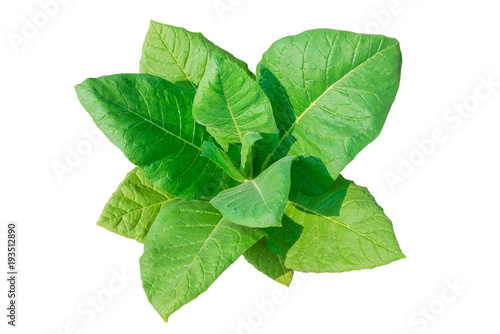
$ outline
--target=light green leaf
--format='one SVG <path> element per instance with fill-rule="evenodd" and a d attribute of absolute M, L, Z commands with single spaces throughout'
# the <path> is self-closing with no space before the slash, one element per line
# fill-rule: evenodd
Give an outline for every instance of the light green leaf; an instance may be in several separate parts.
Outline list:
<path fill-rule="evenodd" d="M 290 186 L 290 171 L 292 163 L 295 157 L 286 157 L 272 165 L 256 178 L 230 189 L 224 190 L 211 200 L 211 204 L 221 212 L 224 217 L 236 224 L 252 227 L 262 227 L 281 226 L 281 218 L 286 207 Z"/>
<path fill-rule="evenodd" d="M 235 183 L 218 166 L 207 158 L 201 156 L 201 142 L 214 140 L 203 127 L 195 122 L 191 114 L 193 93 L 192 93 L 159 77 L 147 74 L 121 74 L 92 79 L 88 79 L 76 86 L 78 97 L 97 125 L 114 144 L 121 149 L 130 161 L 141 168 L 146 176 L 169 193 L 184 199 L 200 198 L 202 196 L 211 197 L 217 194 L 223 187 Z"/>
<path fill-rule="evenodd" d="M 128 173 L 123 181 L 105 206 L 97 224 L 117 234 L 143 242 L 153 222 L 162 206 L 167 203 L 178 198 L 169 194 L 146 178 L 140 169 L 136 167 L 132 171 Z"/>
<path fill-rule="evenodd" d="M 249 179 L 253 178 L 253 168 L 254 144 L 259 140 L 263 138 L 259 133 L 253 132 L 247 132 L 243 137 L 241 152 L 241 168 Z"/>
<path fill-rule="evenodd" d="M 171 314 L 206 290 L 216 279 L 226 269 L 243 254 L 246 250 L 263 237 L 263 232 L 234 224 L 224 219 L 221 214 L 207 202 L 195 201 L 186 202 L 179 200 L 164 205 L 145 240 L 144 253 L 140 260 L 142 281 L 145 291 L 150 302 L 165 321 Z"/>
<path fill-rule="evenodd" d="M 286 155 L 295 155 L 301 157 L 292 170 L 293 187 L 311 194 L 320 192 L 330 185 L 348 163 L 369 143 L 377 137 L 381 130 L 399 87 L 401 67 L 401 56 L 398 40 L 378 35 L 369 35 L 325 29 L 307 31 L 298 35 L 286 37 L 275 42 L 264 55 L 260 63 L 258 77 L 259 83 L 273 104 L 275 117 L 281 137 L 277 146 L 267 157 L 264 162 L 264 167 Z"/>
<path fill-rule="evenodd" d="M 242 143 L 244 134 L 248 132 L 278 133 L 273 115 L 271 103 L 257 83 L 240 68 L 233 63 L 216 56 L 213 56 L 196 94 L 193 104 L 193 115 L 196 121 L 206 126 L 208 131 L 220 142 L 235 143 Z"/>
<path fill-rule="evenodd" d="M 386 264 L 405 257 L 401 251 L 395 236 L 391 222 L 366 188 L 358 186 L 353 182 L 339 177 L 335 183 L 321 195 L 315 197 L 304 195 L 297 191 L 291 190 L 290 199 L 285 214 L 294 223 L 300 225 L 303 229 L 298 240 L 291 247 L 287 254 L 285 264 L 287 268 L 305 272 L 339 272 L 372 268 Z"/>
<path fill-rule="evenodd" d="M 241 182 L 245 182 L 245 175 L 237 168 L 233 164 L 229 156 L 224 151 L 217 147 L 214 143 L 210 142 L 204 142 L 202 146 L 202 155 L 210 159 L 226 172 L 230 176 L 235 180 Z"/>
<path fill-rule="evenodd" d="M 288 287 L 291 283 L 293 278 L 293 271 L 284 266 L 285 257 L 271 252 L 268 248 L 266 238 L 264 238 L 256 243 L 244 253 L 245 259 L 258 270 L 272 279 Z"/>
<path fill-rule="evenodd" d="M 195 33 L 182 28 L 151 21 L 150 26 L 145 39 L 140 66 L 141 73 L 147 73 L 162 77 L 191 91 L 195 92 L 205 72 L 212 55 L 216 55 L 233 62 L 245 71 L 250 76 L 255 77 L 248 69 L 247 64 L 236 58 L 228 52 L 218 47 L 208 40 L 200 33 Z"/>

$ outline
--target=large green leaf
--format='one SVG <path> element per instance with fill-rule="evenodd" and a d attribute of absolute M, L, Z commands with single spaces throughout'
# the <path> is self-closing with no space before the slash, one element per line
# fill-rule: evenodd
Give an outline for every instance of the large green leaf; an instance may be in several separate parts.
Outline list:
<path fill-rule="evenodd" d="M 339 272 L 372 268 L 392 262 L 405 257 L 401 251 L 395 236 L 391 222 L 366 188 L 358 186 L 352 182 L 339 177 L 335 183 L 321 195 L 315 197 L 305 195 L 297 191 L 291 190 L 290 199 L 285 214 L 289 218 L 288 223 L 295 224 L 291 229 L 296 229 L 299 224 L 302 229 L 300 236 L 288 251 L 285 263 L 287 268 L 305 272 Z"/>
<path fill-rule="evenodd" d="M 219 212 L 206 202 L 177 200 L 169 203 L 164 206 L 155 220 L 145 241 L 144 253 L 140 260 L 142 282 L 148 298 L 162 318 L 166 321 L 171 314 L 206 290 L 216 279 L 226 269 L 243 254 L 246 250 L 263 237 L 263 233 L 257 230 L 237 225 L 225 220 Z"/>
<path fill-rule="evenodd" d="M 136 167 L 130 172 L 126 176 L 105 206 L 97 224 L 117 234 L 143 242 L 151 226 L 162 206 L 167 203 L 178 198 L 169 194 L 149 180 L 145 176 L 140 169 Z"/>
<path fill-rule="evenodd" d="M 228 52 L 218 47 L 208 40 L 200 33 L 195 33 L 182 28 L 151 21 L 150 26 L 145 39 L 140 66 L 141 73 L 147 73 L 162 77 L 191 91 L 195 92 L 205 72 L 212 55 L 216 55 L 233 62 L 242 68 L 249 76 L 255 76 L 248 70 L 248 66 L 242 61 L 237 59 Z"/>
<path fill-rule="evenodd" d="M 213 139 L 203 127 L 195 122 L 191 114 L 193 94 L 184 89 L 161 78 L 147 74 L 121 74 L 89 79 L 76 86 L 78 97 L 97 125 L 114 144 L 120 148 L 131 162 L 140 167 L 146 176 L 169 193 L 184 199 L 200 198 L 202 196 L 212 197 L 218 193 L 230 179 L 216 164 L 201 155 L 201 146 L 203 141 L 213 141 Z"/>
<path fill-rule="evenodd" d="M 262 228 L 276 226 L 281 226 L 281 218 L 285 210 L 290 189 L 290 171 L 292 163 L 295 157 L 285 157 L 272 165 L 263 172 L 256 178 L 230 189 L 224 190 L 211 200 L 211 204 L 216 208 L 229 220 L 236 224 L 252 227 L 258 227 Z"/>
<path fill-rule="evenodd" d="M 379 135 L 399 86 L 401 65 L 401 56 L 398 40 L 378 35 L 369 35 L 326 29 L 305 31 L 298 35 L 286 37 L 275 42 L 263 56 L 258 69 L 259 83 L 273 104 L 275 117 L 281 137 L 277 146 L 267 157 L 263 163 L 264 167 L 286 155 L 295 155 L 301 157 L 292 170 L 293 186 L 311 194 L 320 192 L 329 186 L 347 164 L 369 143 Z"/>
<path fill-rule="evenodd" d="M 283 285 L 288 286 L 291 284 L 293 277 L 293 270 L 286 268 L 284 264 L 285 258 L 284 256 L 276 254 L 270 251 L 267 246 L 267 241 L 265 237 L 256 243 L 244 253 L 245 259 L 258 270 L 272 279 Z"/>
<path fill-rule="evenodd" d="M 206 126 L 208 131 L 220 142 L 231 143 L 242 143 L 245 133 L 250 132 L 278 133 L 274 119 L 271 104 L 268 98 L 256 82 L 234 63 L 214 55 L 201 82 L 193 103 L 193 115 L 196 121 Z"/>

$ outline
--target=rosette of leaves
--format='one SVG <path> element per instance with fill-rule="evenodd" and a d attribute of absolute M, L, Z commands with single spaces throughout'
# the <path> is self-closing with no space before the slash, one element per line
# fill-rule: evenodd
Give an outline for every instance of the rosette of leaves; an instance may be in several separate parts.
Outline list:
<path fill-rule="evenodd" d="M 152 21 L 143 48 L 139 74 L 120 74 L 88 79 L 76 86 L 78 98 L 98 126 L 136 167 L 125 178 L 104 208 L 98 224 L 113 232 L 144 243 L 144 253 L 140 260 L 143 286 L 150 302 L 165 321 L 171 314 L 206 290 L 218 276 L 242 255 L 257 269 L 274 280 L 287 286 L 291 283 L 294 271 L 328 273 L 373 268 L 403 258 L 390 221 L 368 190 L 342 177 L 339 172 L 380 133 L 399 86 L 401 65 L 399 41 L 388 37 L 325 29 L 312 30 L 278 40 L 264 54 L 254 76 L 245 63 L 206 39 L 203 35 Z"/>

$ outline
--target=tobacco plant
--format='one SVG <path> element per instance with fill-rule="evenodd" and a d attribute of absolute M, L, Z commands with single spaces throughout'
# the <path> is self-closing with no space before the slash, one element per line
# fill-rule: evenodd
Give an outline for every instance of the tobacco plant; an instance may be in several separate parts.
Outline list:
<path fill-rule="evenodd" d="M 139 74 L 120 74 L 88 79 L 76 86 L 78 98 L 96 124 L 136 167 L 125 178 L 104 208 L 97 225 L 145 244 L 140 263 L 143 286 L 150 302 L 165 321 L 171 314 L 206 290 L 218 276 L 242 255 L 257 269 L 274 280 L 287 286 L 291 283 L 294 271 L 328 273 L 373 268 L 403 258 L 390 221 L 367 189 L 343 178 L 339 173 L 368 144 L 378 136 L 397 93 L 400 79 L 401 57 L 398 41 L 391 38 L 326 29 L 312 30 L 278 40 L 265 52 L 254 76 L 245 63 L 206 39 L 203 35 L 152 21 L 143 48 Z"/>

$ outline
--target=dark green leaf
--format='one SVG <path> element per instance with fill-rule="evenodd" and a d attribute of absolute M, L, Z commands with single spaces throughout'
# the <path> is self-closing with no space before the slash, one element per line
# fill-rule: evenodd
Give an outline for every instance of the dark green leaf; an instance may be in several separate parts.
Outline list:
<path fill-rule="evenodd" d="M 262 139 L 262 137 L 259 133 L 253 132 L 247 132 L 243 137 L 241 152 L 241 168 L 249 179 L 253 178 L 253 165 L 254 147 L 254 143 Z"/>
<path fill-rule="evenodd" d="M 140 167 L 146 176 L 169 193 L 184 199 L 200 198 L 202 196 L 211 197 L 217 194 L 226 185 L 235 183 L 216 164 L 201 155 L 201 146 L 204 141 L 214 141 L 202 126 L 194 122 L 191 112 L 193 94 L 184 89 L 161 78 L 147 74 L 121 74 L 92 79 L 88 79 L 76 86 L 78 97 L 97 125 L 115 145 L 119 147 L 131 162 Z"/>
<path fill-rule="evenodd" d="M 214 143 L 210 142 L 204 142 L 202 146 L 202 155 L 210 159 L 226 172 L 230 176 L 235 180 L 241 182 L 245 181 L 245 177 L 239 169 L 235 167 L 227 153 L 217 147 Z"/>

